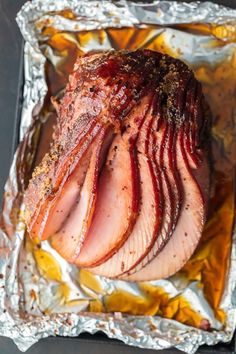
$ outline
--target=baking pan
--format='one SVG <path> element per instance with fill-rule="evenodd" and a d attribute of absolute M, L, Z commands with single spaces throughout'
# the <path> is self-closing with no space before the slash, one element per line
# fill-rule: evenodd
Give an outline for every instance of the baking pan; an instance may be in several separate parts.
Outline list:
<path fill-rule="evenodd" d="M 20 119 L 22 96 L 22 90 L 24 82 L 23 73 L 23 41 L 21 35 L 15 22 L 15 16 L 18 11 L 25 1 L 21 0 L 0 0 L 0 104 L 0 110 L 1 114 L 0 119 L 0 200 L 3 192 L 3 186 L 7 177 L 13 154 L 18 144 L 18 130 Z M 105 353 L 128 353 L 138 354 L 141 353 L 157 353 L 153 350 L 146 350 L 127 346 L 118 341 L 108 339 L 104 334 L 97 334 L 92 336 L 88 334 L 84 334 L 77 338 L 60 338 L 60 337 L 44 339 L 29 349 L 27 353 L 31 354 L 36 353 L 65 353 L 66 350 L 69 354 L 78 353 Z M 198 353 L 236 353 L 236 340 L 235 337 L 229 345 L 218 345 L 214 347 L 203 347 L 199 349 Z M 0 354 L 14 354 L 20 352 L 9 339 L 0 338 Z M 236 8 L 236 0 L 229 1 L 214 1 L 217 3 Z M 159 351 L 161 353 L 180 353 L 175 349 Z"/>

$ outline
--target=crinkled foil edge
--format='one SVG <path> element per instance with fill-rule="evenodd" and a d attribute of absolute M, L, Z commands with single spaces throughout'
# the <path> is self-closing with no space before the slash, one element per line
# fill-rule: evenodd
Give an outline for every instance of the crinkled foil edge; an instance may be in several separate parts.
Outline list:
<path fill-rule="evenodd" d="M 0 229 L 0 273 L 5 276 L 0 278 L 0 334 L 12 338 L 20 350 L 24 351 L 41 338 L 58 335 L 75 337 L 84 332 L 94 333 L 101 330 L 111 338 L 119 339 L 127 344 L 143 348 L 160 349 L 175 347 L 190 354 L 195 353 L 199 346 L 203 344 L 213 345 L 221 341 L 226 342 L 231 340 L 236 324 L 236 303 L 235 299 L 236 279 L 236 233 L 233 234 L 232 253 L 227 284 L 221 304 L 221 308 L 226 310 L 228 315 L 227 326 L 225 330 L 208 332 L 187 326 L 175 321 L 161 318 L 157 316 L 124 316 L 113 314 L 98 314 L 90 313 L 68 314 L 54 314 L 49 316 L 21 318 L 20 313 L 19 301 L 20 285 L 17 280 L 17 261 L 24 235 L 23 225 L 18 225 L 17 230 L 13 238 L 9 239 L 7 233 Z M 100 28 L 111 26 L 118 27 L 140 25 L 146 23 L 167 24 L 182 23 L 186 22 L 186 18 L 192 22 L 199 22 L 224 23 L 236 18 L 236 11 L 232 10 L 210 3 L 182 3 L 163 1 L 155 1 L 150 6 L 121 1 L 114 3 L 107 1 L 92 1 L 88 2 L 76 0 L 35 0 L 25 4 L 17 17 L 17 21 L 26 42 L 25 47 L 25 77 L 24 96 L 20 132 L 21 143 L 15 155 L 11 169 L 10 176 L 5 188 L 4 204 L 10 209 L 19 193 L 20 183 L 18 176 L 18 168 L 24 151 L 29 143 L 32 133 L 30 129 L 32 118 L 36 116 L 42 106 L 47 89 L 44 74 L 44 67 L 45 59 L 39 50 L 33 23 L 48 11 L 57 11 L 69 8 L 73 10 L 80 19 L 80 30 Z M 6 223 L 10 222 L 8 214 L 3 212 L 2 217 Z M 73 20 L 69 24 L 64 22 L 65 26 L 73 27 Z M 74 24 L 74 30 L 78 30 L 78 26 Z M 112 11 L 112 17 L 106 15 Z M 12 298 L 7 298 L 10 293 Z"/>
<path fill-rule="evenodd" d="M 114 2 L 107 0 L 96 1 L 96 0 L 85 1 L 81 0 L 34 0 L 31 2 L 27 2 L 22 8 L 17 17 L 17 22 L 25 40 L 38 49 L 37 37 L 33 25 L 36 20 L 51 11 L 60 11 L 64 9 L 71 9 L 77 16 L 77 21 L 63 21 L 63 29 L 74 31 L 96 29 L 111 27 L 121 27 L 146 24 L 169 25 L 188 23 L 210 23 L 218 24 L 229 23 L 236 20 L 236 10 L 230 9 L 220 5 L 209 2 L 199 3 L 201 2 L 181 3 L 174 1 L 154 1 L 148 4 L 129 2 L 125 0 L 121 0 Z"/>

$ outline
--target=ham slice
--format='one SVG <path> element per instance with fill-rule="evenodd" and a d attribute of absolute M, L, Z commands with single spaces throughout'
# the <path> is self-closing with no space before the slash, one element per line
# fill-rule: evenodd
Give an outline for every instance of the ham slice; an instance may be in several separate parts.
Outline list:
<path fill-rule="evenodd" d="M 154 165 L 150 159 L 148 152 L 148 140 L 150 137 L 150 131 L 152 128 L 154 118 L 151 110 L 150 110 L 140 131 L 137 143 L 138 156 L 137 156 L 140 174 L 140 204 L 139 213 L 137 217 L 135 225 L 123 247 L 120 248 L 113 256 L 99 266 L 90 270 L 97 274 L 109 277 L 116 277 L 125 272 L 141 260 L 148 252 L 156 237 L 157 236 L 161 221 L 161 206 L 159 186 L 159 182 L 156 178 L 154 170 Z M 112 230 L 111 233 L 115 234 Z"/>
<path fill-rule="evenodd" d="M 170 276 L 178 271 L 186 262 L 190 258 L 199 242 L 206 216 L 204 205 L 204 201 L 201 190 L 195 178 L 192 174 L 187 161 L 187 157 L 181 148 L 180 140 L 179 138 L 177 149 L 177 166 L 180 173 L 181 179 L 184 189 L 184 198 L 179 220 L 172 236 L 170 240 L 158 256 L 139 271 L 131 275 L 126 275 L 121 278 L 130 281 L 137 281 L 156 280 Z M 200 177 L 205 168 L 206 161 L 204 161 L 198 171 Z M 209 182 L 209 176 L 204 174 L 204 176 Z"/>
<path fill-rule="evenodd" d="M 59 158 L 58 145 L 50 151 L 50 154 L 46 154 L 40 166 L 35 171 L 33 176 L 32 183 L 29 184 L 28 191 L 25 198 L 25 202 L 28 207 L 26 213 L 26 221 L 29 220 L 28 227 L 31 237 L 33 237 L 44 240 L 51 236 L 47 229 L 47 224 L 52 220 L 51 224 L 54 224 L 54 217 L 57 216 L 57 203 L 63 198 L 76 199 L 76 196 L 72 197 L 70 194 L 70 187 L 74 178 L 77 179 L 78 186 L 82 185 L 84 178 L 84 173 L 87 169 L 88 165 L 89 157 L 92 151 L 91 144 L 101 126 L 97 125 L 92 125 L 92 129 L 89 124 L 86 130 L 86 134 L 79 139 L 78 144 L 71 152 L 70 159 L 64 157 L 60 160 Z M 76 165 L 81 167 L 73 174 Z M 45 195 L 45 199 L 41 199 L 41 195 Z M 45 178 L 45 171 L 48 171 L 48 174 Z M 54 187 L 52 187 L 52 182 L 54 179 Z M 63 188 L 65 183 L 66 183 L 67 188 Z M 54 226 L 57 226 L 58 222 L 57 220 Z M 66 214 L 66 209 L 63 210 Z"/>
<path fill-rule="evenodd" d="M 170 152 L 173 148 L 172 144 L 173 142 L 173 137 L 171 137 L 171 133 L 167 126 L 163 126 L 156 134 L 156 138 L 158 142 L 158 148 L 157 153 L 154 157 L 161 175 L 160 174 L 160 179 L 162 182 L 162 190 L 164 203 L 163 206 L 163 216 L 162 225 L 159 234 L 156 235 L 155 241 L 147 254 L 145 254 L 142 260 L 129 269 L 129 271 L 122 273 L 132 274 L 137 272 L 154 259 L 167 243 L 172 234 L 178 219 L 181 204 L 179 190 L 178 182 L 175 175 L 177 171 L 173 172 L 172 160 L 172 156 Z"/>
<path fill-rule="evenodd" d="M 107 152 L 113 137 L 113 132 L 111 127 L 104 127 L 98 135 L 94 143 L 93 150 L 89 163 L 89 167 L 85 173 L 86 174 L 82 188 L 80 188 L 80 184 L 76 186 L 76 180 L 73 180 L 70 187 L 70 195 L 73 195 L 72 188 L 81 189 L 79 194 L 78 191 L 74 191 L 74 195 L 77 195 L 77 199 L 72 201 L 71 205 L 68 197 L 60 200 L 60 207 L 64 210 L 69 211 L 61 226 L 56 233 L 52 234 L 51 241 L 52 246 L 66 259 L 71 262 L 76 258 L 76 255 L 78 255 L 87 235 L 87 231 L 90 226 L 94 211 L 97 194 L 97 186 L 99 174 L 106 158 Z"/>
<path fill-rule="evenodd" d="M 139 184 L 138 161 L 136 150 L 134 146 L 137 136 L 139 127 L 141 126 L 149 106 L 151 98 L 147 96 L 140 105 L 129 115 L 129 127 L 123 136 L 119 134 L 115 137 L 108 156 L 106 165 L 100 178 L 98 191 L 98 197 L 94 216 L 87 238 L 81 251 L 76 260 L 75 264 L 79 266 L 95 266 L 109 258 L 122 246 L 131 232 L 138 213 L 139 205 Z"/>
<path fill-rule="evenodd" d="M 99 263 L 116 251 L 122 245 L 129 234 L 134 222 L 138 209 L 137 188 L 138 190 L 138 178 L 136 156 L 131 154 L 132 144 L 127 149 L 127 142 L 123 140 L 121 136 L 117 135 L 114 140 L 108 156 L 108 163 L 104 168 L 99 182 L 97 202 L 93 220 L 83 247 L 75 263 L 80 266 L 88 266 Z"/>

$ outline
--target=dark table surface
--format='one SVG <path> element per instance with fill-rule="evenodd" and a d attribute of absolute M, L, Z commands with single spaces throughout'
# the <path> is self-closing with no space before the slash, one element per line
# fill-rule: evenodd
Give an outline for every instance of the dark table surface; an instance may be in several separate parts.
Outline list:
<path fill-rule="evenodd" d="M 15 141 L 17 140 L 18 128 L 18 122 L 17 115 L 19 114 L 21 101 L 19 95 L 22 91 L 20 86 L 22 82 L 23 48 L 23 40 L 15 21 L 16 14 L 21 7 L 25 2 L 25 0 L 0 0 L 0 203 L 4 185 L 8 174 L 15 148 Z M 96 336 L 84 335 L 78 338 L 49 338 L 42 340 L 27 351 L 27 354 L 51 353 L 62 354 L 66 352 L 69 354 L 119 354 L 140 354 L 144 352 L 148 354 L 156 353 L 156 351 L 139 349 L 127 346 L 117 341 L 108 340 L 105 336 L 101 335 Z M 20 352 L 11 340 L 0 336 L 0 354 L 16 354 Z M 220 346 L 216 348 L 204 348 L 199 350 L 198 353 L 213 354 L 218 352 L 223 354 L 236 353 L 236 349 L 233 344 L 228 350 L 225 346 Z M 236 8 L 236 0 L 222 0 L 214 2 L 230 7 Z M 171 354 L 177 351 L 162 351 Z"/>

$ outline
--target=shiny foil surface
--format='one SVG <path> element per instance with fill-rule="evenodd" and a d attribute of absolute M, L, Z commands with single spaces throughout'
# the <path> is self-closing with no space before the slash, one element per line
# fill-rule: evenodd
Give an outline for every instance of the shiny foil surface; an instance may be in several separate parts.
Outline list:
<path fill-rule="evenodd" d="M 145 348 L 161 349 L 175 347 L 187 353 L 194 353 L 200 345 L 231 341 L 236 323 L 236 235 L 234 226 L 235 210 L 236 93 L 236 11 L 209 3 L 192 3 L 188 4 L 165 1 L 156 1 L 147 5 L 123 1 L 34 0 L 25 4 L 17 16 L 17 21 L 25 40 L 24 64 L 25 78 L 20 131 L 20 143 L 15 155 L 5 190 L 0 232 L 0 335 L 11 337 L 23 352 L 40 339 L 52 335 L 77 336 L 82 332 L 102 331 L 112 338 L 117 338 L 128 344 Z M 139 283 L 111 280 L 93 275 L 85 270 L 81 270 L 69 264 L 45 241 L 40 244 L 29 239 L 24 222 L 24 207 L 22 199 L 33 169 L 38 164 L 49 147 L 56 115 L 50 100 L 51 96 L 60 99 L 77 56 L 92 50 L 106 50 L 147 48 L 169 54 L 186 62 L 194 71 L 197 79 L 201 81 L 213 115 L 212 145 L 213 153 L 213 166 L 208 220 L 199 246 L 193 256 L 181 270 L 169 279 Z"/>

